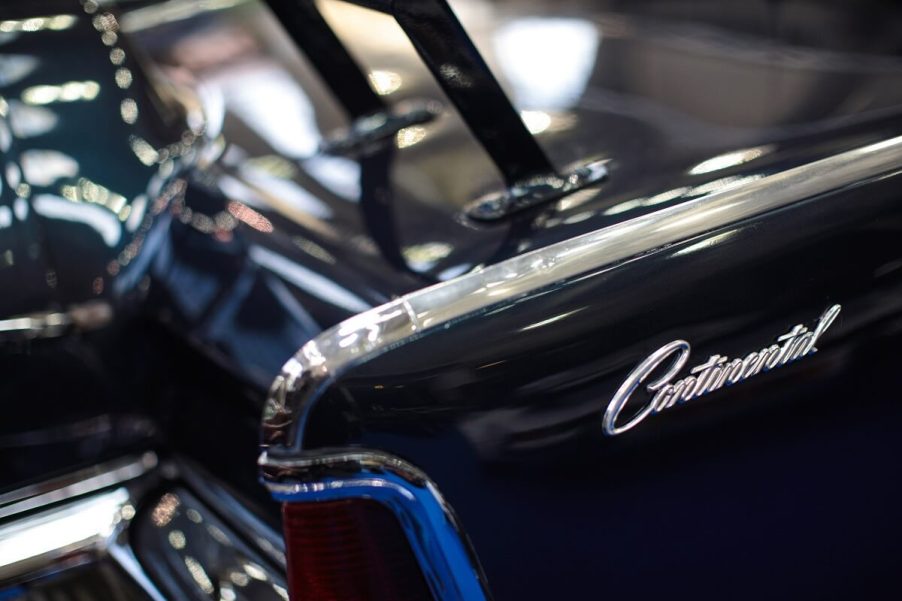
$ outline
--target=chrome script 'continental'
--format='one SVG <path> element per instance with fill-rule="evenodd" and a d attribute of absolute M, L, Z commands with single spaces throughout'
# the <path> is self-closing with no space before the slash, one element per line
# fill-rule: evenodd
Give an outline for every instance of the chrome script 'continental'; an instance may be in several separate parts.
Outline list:
<path fill-rule="evenodd" d="M 629 375 L 617 391 L 606 408 L 603 419 L 604 434 L 611 436 L 630 430 L 649 416 L 715 391 L 726 385 L 732 385 L 817 352 L 815 344 L 837 317 L 842 307 L 837 304 L 827 309 L 821 316 L 812 331 L 800 323 L 776 338 L 776 343 L 748 354 L 743 358 L 731 358 L 716 354 L 691 369 L 689 375 L 674 381 L 687 362 L 691 351 L 689 343 L 683 340 L 676 340 L 661 347 L 638 365 Z M 644 386 L 650 398 L 640 410 L 627 419 L 620 421 L 620 415 L 636 391 L 652 373 L 669 363 L 665 373 Z"/>

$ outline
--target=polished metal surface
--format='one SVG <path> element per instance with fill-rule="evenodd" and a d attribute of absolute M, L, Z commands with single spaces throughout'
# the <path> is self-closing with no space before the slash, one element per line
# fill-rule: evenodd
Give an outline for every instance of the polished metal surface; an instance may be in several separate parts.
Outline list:
<path fill-rule="evenodd" d="M 333 133 L 328 139 L 324 141 L 321 148 L 322 152 L 329 154 L 340 154 L 365 151 L 370 147 L 378 142 L 395 137 L 402 129 L 427 123 L 435 119 L 440 112 L 441 106 L 436 103 L 422 102 L 410 102 L 398 107 L 358 118 L 354 120 L 349 128 Z"/>
<path fill-rule="evenodd" d="M 867 46 L 873 53 L 849 55 L 824 49 L 840 38 L 787 9 L 785 30 L 740 32 L 727 14 L 695 14 L 685 2 L 671 15 L 662 7 L 577 1 L 564 15 L 558 3 L 455 1 L 452 6 L 529 128 L 558 169 L 592 158 L 607 160 L 609 179 L 533 211 L 491 225 L 462 217 L 468 203 L 506 185 L 391 17 L 333 0 L 316 4 L 387 106 L 421 98 L 441 101 L 445 110 L 431 123 L 405 128 L 375 156 L 336 156 L 320 151 L 331 133 L 351 125 L 342 104 L 262 2 L 230 2 L 208 5 L 182 1 L 128 8 L 120 20 L 123 31 L 165 76 L 177 74 L 198 90 L 226 152 L 206 175 L 225 198 L 212 207 L 206 190 L 190 190 L 175 220 L 174 252 L 159 282 L 173 294 L 166 317 L 195 344 L 259 387 L 268 387 L 287 358 L 309 339 L 355 314 L 422 287 L 655 210 L 746 185 L 768 175 L 900 133 L 891 117 L 902 83 L 901 70 L 886 41 L 849 43 L 851 49 Z M 813 9 L 818 18 L 838 23 L 851 9 L 834 6 Z M 232 260 L 242 242 L 256 248 L 253 257 L 239 266 Z M 708 88 L 695 80 L 718 87 L 721 101 L 715 102 Z M 263 326 L 253 315 L 280 315 Z M 704 16 L 706 30 L 693 23 Z"/>
<path fill-rule="evenodd" d="M 687 341 L 679 340 L 664 345 L 636 367 L 629 375 L 608 404 L 603 416 L 603 432 L 609 436 L 615 436 L 633 428 L 649 416 L 715 391 L 725 386 L 731 386 L 755 376 L 817 352 L 815 345 L 838 316 L 841 309 L 840 305 L 833 305 L 825 311 L 811 331 L 801 324 L 794 325 L 789 332 L 777 337 L 777 343 L 747 354 L 743 359 L 735 359 L 715 354 L 702 364 L 692 368 L 689 375 L 675 382 L 672 381 L 685 365 L 692 349 Z M 631 399 L 637 388 L 663 364 L 667 364 L 670 359 L 669 367 L 663 375 L 644 386 L 652 397 L 624 422 L 618 425 L 618 418 Z"/>
<path fill-rule="evenodd" d="M 8 319 L 0 320 L 0 340 L 30 340 L 38 338 L 52 338 L 75 331 L 89 331 L 101 328 L 110 323 L 114 312 L 108 302 L 100 301 L 89 301 L 84 303 L 76 304 L 64 312 L 41 312 L 18 316 Z"/>
<path fill-rule="evenodd" d="M 311 502 L 353 498 L 369 498 L 384 504 L 397 516 L 435 598 L 440 601 L 490 600 L 485 580 L 474 554 L 460 528 L 457 518 L 436 487 L 420 470 L 399 458 L 381 452 L 364 450 L 345 450 L 319 452 L 314 456 L 294 458 L 272 458 L 265 455 L 259 461 L 266 478 L 265 483 L 275 499 L 285 502 Z"/>
<path fill-rule="evenodd" d="M 495 167 L 454 110 L 400 131 L 374 155 L 347 157 L 325 155 L 322 140 L 345 123 L 335 94 L 325 94 L 261 2 L 126 2 L 111 19 L 105 2 L 84 2 L 90 13 L 26 19 L 45 3 L 4 2 L 0 148 L 5 152 L 0 211 L 0 283 L 14 292 L 0 302 L 0 319 L 25 315 L 37 321 L 0 323 L 29 339 L 2 360 L 10 411 L 3 433 L 5 486 L 76 466 L 116 455 L 95 436 L 59 444 L 61 423 L 66 436 L 96 422 L 118 437 L 124 422 L 104 416 L 135 412 L 159 428 L 164 446 L 189 447 L 245 493 L 257 491 L 252 462 L 261 394 L 291 352 L 347 317 L 403 296 L 400 315 L 381 324 L 358 319 L 302 367 L 285 420 L 288 452 L 273 446 L 271 461 L 315 456 L 324 443 L 386 449 L 413 462 L 443 488 L 422 502 L 438 515 L 447 500 L 464 520 L 499 599 L 585 598 L 605 581 L 608 596 L 681 597 L 713 582 L 747 582 L 746 598 L 761 597 L 750 574 L 780 572 L 773 579 L 804 581 L 798 592 L 856 582 L 899 554 L 842 531 L 881 531 L 886 540 L 902 540 L 887 519 L 899 501 L 891 485 L 894 413 L 874 411 L 875 400 L 894 398 L 892 317 L 898 313 L 897 175 L 870 184 L 842 165 L 781 185 L 786 170 L 898 135 L 902 71 L 893 19 L 841 3 L 738 3 L 507 2 L 451 1 L 529 130 L 556 165 L 603 158 L 611 176 L 600 190 L 591 187 L 498 224 L 461 219 L 467 202 L 502 186 Z M 598 435 L 599 413 L 630 369 L 664 342 L 685 337 L 702 358 L 717 350 L 733 357 L 839 300 L 845 311 L 817 356 L 726 392 L 652 421 L 630 435 L 607 440 Z M 341 1 L 317 0 L 386 105 L 421 97 L 447 101 L 409 47 L 403 49 L 375 16 Z M 205 90 L 216 142 L 205 150 L 181 139 L 183 118 L 154 120 L 171 83 Z M 111 302 L 117 327 L 69 339 L 48 339 L 74 304 L 93 298 Z M 312 488 L 296 497 L 306 501 L 323 480 L 376 473 L 356 494 L 385 494 L 382 461 L 341 474 L 326 464 L 283 474 Z M 235 526 L 227 496 L 216 506 L 196 488 L 184 487 L 227 524 L 245 542 L 273 547 L 259 564 L 280 565 L 278 544 L 249 519 L 248 533 Z M 196 593 L 219 583 L 216 563 L 193 570 L 158 528 Z M 503 260 L 586 233 L 599 244 L 532 255 L 538 267 Z M 828 196 L 765 214 L 773 196 L 813 194 L 834 182 Z M 853 420 L 846 411 L 833 429 L 823 428 L 828 405 L 861 398 Z M 744 201 L 751 213 L 699 201 L 744 193 L 767 181 Z M 112 545 L 117 564 L 140 579 L 143 566 L 125 546 Z M 136 298 L 158 301 L 134 323 L 121 308 Z M 419 298 L 408 293 L 473 271 L 478 274 Z M 193 151 L 210 151 L 201 172 L 179 177 Z M 654 217 L 631 233 L 603 229 L 644 214 Z M 397 493 L 428 494 L 429 487 L 399 477 Z M 434 532 L 425 511 L 409 522 L 425 537 Z M 309 425 L 289 430 L 314 404 L 319 408 Z M 680 219 L 660 208 L 694 204 Z M 486 267 L 500 262 L 512 272 L 509 281 Z M 215 537 L 191 521 L 196 542 Z M 872 164 L 857 175 L 868 179 L 881 169 Z M 668 233 L 655 230 L 657 218 L 674 226 Z M 760 506 L 780 507 L 755 522 Z M 162 85 L 145 81 L 145 71 L 161 76 Z M 773 531 L 782 542 L 772 556 Z"/>
<path fill-rule="evenodd" d="M 577 167 L 560 175 L 554 173 L 533 177 L 516 183 L 503 192 L 488 195 L 471 203 L 465 210 L 466 215 L 473 219 L 483 221 L 494 221 L 508 216 L 518 211 L 525 210 L 562 197 L 592 185 L 600 184 L 608 176 L 604 161 L 594 161 Z"/>
<path fill-rule="evenodd" d="M 137 517 L 133 526 L 136 541 L 135 552 L 153 578 L 161 584 L 170 599 L 186 598 L 220 600 L 260 600 L 285 601 L 288 597 L 284 572 L 281 566 L 274 568 L 254 549 L 244 541 L 242 534 L 214 513 L 192 493 L 181 487 L 174 487 L 155 499 L 148 499 L 149 509 Z"/>
<path fill-rule="evenodd" d="M 287 600 L 284 578 L 284 556 L 280 557 L 275 532 L 245 509 L 237 498 L 222 492 L 221 485 L 207 475 L 202 481 L 190 467 L 169 463 L 159 469 L 157 456 L 151 451 L 140 456 L 123 458 L 0 495 L 0 596 L 25 591 L 45 590 L 48 579 L 75 578 L 78 582 L 89 583 L 92 574 L 110 564 L 118 569 L 111 583 L 122 591 L 134 589 L 153 601 L 182 598 Z M 205 498 L 228 496 L 215 503 L 215 511 L 191 491 L 190 487 L 202 487 Z"/>
<path fill-rule="evenodd" d="M 321 477 L 308 484 L 302 480 L 318 474 L 314 466 L 318 450 L 304 451 L 304 427 L 310 411 L 323 391 L 348 369 L 397 346 L 461 319 L 526 297 L 553 284 L 605 268 L 663 246 L 685 240 L 726 225 L 898 169 L 902 161 L 902 138 L 895 138 L 759 179 L 745 186 L 669 208 L 496 264 L 483 270 L 408 295 L 346 321 L 304 345 L 286 365 L 273 384 L 264 410 L 263 429 L 264 452 L 260 460 L 266 484 L 277 498 L 288 501 L 307 501 L 322 498 L 310 495 L 317 491 L 338 489 L 340 495 L 367 496 L 390 491 L 409 498 L 390 483 L 351 476 Z M 415 525 L 409 536 L 421 531 L 436 534 L 425 509 L 407 514 Z M 672 379 L 688 358 L 689 344 L 678 342 L 676 347 L 654 356 L 659 361 L 679 349 L 681 359 L 667 374 Z M 446 506 L 432 484 L 425 489 L 432 495 L 420 496 L 419 507 L 430 508 Z M 449 569 L 436 582 L 460 582 L 461 569 Z M 443 544 L 467 548 L 457 530 Z M 827 311 L 821 323 L 828 325 L 836 317 L 837 306 Z M 278 481 L 286 476 L 271 468 L 292 467 L 288 483 Z M 324 463 L 328 474 L 334 467 L 331 458 Z M 293 496 L 278 496 L 288 490 Z M 440 546 L 436 553 L 447 552 Z"/>
<path fill-rule="evenodd" d="M 891 172 L 902 167 L 902 136 L 872 144 L 752 181 L 742 186 L 673 206 L 498 263 L 492 266 L 410 294 L 345 321 L 305 344 L 286 364 L 274 382 L 264 410 L 263 444 L 271 454 L 297 453 L 303 448 L 304 426 L 310 410 L 323 390 L 346 370 L 397 345 L 465 317 L 525 297 L 549 285 L 610 266 L 661 247 L 834 190 Z"/>
<path fill-rule="evenodd" d="M 137 457 L 129 457 L 101 464 L 70 474 L 5 493 L 0 495 L 0 520 L 23 512 L 127 482 L 146 474 L 157 466 L 158 462 L 156 454 L 149 452 Z"/>
<path fill-rule="evenodd" d="M 58 570 L 61 563 L 89 559 L 92 555 L 106 550 L 135 514 L 134 501 L 126 488 L 121 487 L 114 490 L 71 502 L 65 505 L 38 513 L 0 526 L 0 582 L 6 581 L 50 568 Z"/>
<path fill-rule="evenodd" d="M 118 571 L 111 585 L 122 591 L 134 589 L 125 598 L 137 594 L 153 601 L 164 601 L 165 597 L 135 557 L 129 533 L 130 526 L 137 513 L 141 498 L 147 487 L 156 481 L 158 460 L 155 454 L 149 452 L 137 457 L 126 457 L 3 494 L 2 516 L 4 521 L 0 527 L 0 589 L 17 591 L 43 587 L 47 579 L 66 578 L 73 574 L 72 570 L 85 565 L 93 566 L 112 563 Z"/>

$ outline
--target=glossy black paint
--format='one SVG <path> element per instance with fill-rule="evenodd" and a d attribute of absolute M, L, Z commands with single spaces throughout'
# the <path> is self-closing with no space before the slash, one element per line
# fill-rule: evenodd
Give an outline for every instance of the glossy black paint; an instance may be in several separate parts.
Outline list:
<path fill-rule="evenodd" d="M 263 391 L 286 358 L 321 330 L 394 296 L 510 256 L 901 132 L 902 80 L 895 9 L 881 5 L 782 3 L 488 3 L 489 15 L 456 10 L 518 109 L 544 113 L 550 121 L 537 140 L 556 166 L 591 157 L 610 159 L 610 182 L 495 228 L 460 219 L 466 202 L 503 184 L 490 159 L 453 111 L 363 157 L 332 157 L 316 152 L 316 142 L 347 123 L 344 111 L 261 5 L 252 3 L 121 33 L 140 118 L 132 125 L 121 120 L 122 92 L 101 33 L 73 2 L 42 2 L 0 8 L 5 20 L 63 11 L 78 15 L 72 28 L 3 37 L 2 53 L 37 57 L 36 69 L 0 92 L 15 101 L 31 86 L 95 80 L 101 85 L 95 102 L 52 105 L 56 128 L 31 137 L 14 135 L 3 157 L 6 165 L 37 149 L 63 152 L 78 161 L 79 173 L 45 185 L 30 181 L 29 211 L 19 219 L 14 187 L 5 179 L 0 203 L 15 219 L 0 234 L 0 262 L 9 250 L 17 260 L 0 275 L 0 318 L 100 299 L 114 307 L 116 318 L 104 331 L 68 339 L 3 345 L 3 398 L 11 400 L 0 439 L 3 488 L 130 449 L 154 444 L 194 457 L 276 515 L 254 478 L 258 415 Z M 472 538 L 497 599 L 577 596 L 846 598 L 864 596 L 872 585 L 895 591 L 899 557 L 898 410 L 899 212 L 898 175 L 847 189 L 653 254 L 468 321 L 360 367 L 315 415 L 309 444 L 359 443 L 395 452 L 426 470 L 446 494 Z M 680 336 L 693 343 L 693 359 L 758 349 L 795 322 L 809 323 L 834 301 L 845 308 L 816 356 L 649 420 L 616 440 L 601 435 L 601 410 L 629 369 L 658 346 Z M 78 182 L 80 176 L 101 184 L 132 202 L 152 185 L 158 194 L 177 181 L 142 235 L 126 232 L 112 245 L 88 225 L 37 215 L 32 198 Z M 224 105 L 221 127 L 206 132 L 209 155 L 188 175 L 183 166 L 141 163 L 128 140 L 137 134 L 157 149 L 181 142 L 186 117 L 142 75 L 149 64 L 184 86 L 217 85 Z M 563 17 L 571 38 L 589 30 L 596 46 L 557 46 L 556 65 L 589 64 L 584 86 L 561 104 L 530 95 L 529 81 L 495 52 L 512 23 L 531 35 L 551 35 Z M 400 51 L 380 36 L 360 36 L 360 20 L 335 21 L 331 21 L 366 69 L 398 72 L 403 82 L 389 99 L 445 98 L 413 52 Z M 753 149 L 750 160 L 707 171 L 697 168 L 716 156 Z M 306 134 L 315 143 L 291 145 L 252 109 L 260 105 L 296 143 Z M 535 64 L 529 73 L 546 89 L 551 73 Z"/>
<path fill-rule="evenodd" d="M 898 357 L 900 296 L 898 232 L 901 221 L 897 175 L 843 190 L 664 249 L 502 307 L 424 337 L 362 365 L 344 378 L 331 401 L 351 416 L 352 442 L 387 450 L 414 461 L 435 479 L 472 537 L 496 599 L 584 596 L 595 589 L 616 597 L 758 598 L 768 593 L 780 597 L 843 598 L 874 586 L 896 591 L 893 565 L 902 553 L 891 507 L 902 498 L 902 489 L 889 477 L 899 450 Z M 691 366 L 716 353 L 737 357 L 771 343 L 794 323 L 811 323 L 833 302 L 844 305 L 838 321 L 821 341 L 818 354 L 643 421 L 634 429 L 612 439 L 601 432 L 601 415 L 617 388 L 635 365 L 666 342 L 680 338 L 691 342 Z M 532 566 L 530 579 L 522 579 L 523 566 Z"/>
<path fill-rule="evenodd" d="M 42 29 L 11 34 L 1 44 L 8 74 L 1 91 L 8 104 L 5 126 L 11 139 L 10 151 L 5 154 L 4 204 L 13 214 L 5 233 L 20 241 L 8 251 L 11 270 L 3 270 L 3 285 L 15 286 L 18 260 L 24 262 L 25 277 L 45 280 L 30 294 L 5 296 L 0 314 L 7 316 L 36 310 L 59 309 L 92 299 L 118 303 L 141 294 L 137 286 L 148 271 L 148 261 L 168 221 L 168 215 L 159 215 L 167 200 L 165 191 L 191 154 L 196 137 L 175 104 L 167 104 L 148 83 L 128 44 L 82 11 L 75 15 L 72 10 L 57 17 L 67 20 L 55 30 L 51 24 Z M 45 270 L 29 263 L 30 258 L 46 262 Z M 71 48 L 78 48 L 80 52 L 60 61 Z M 104 43 L 103 33 L 114 35 Z"/>
<path fill-rule="evenodd" d="M 324 87 L 303 56 L 289 51 L 291 41 L 262 7 L 253 4 L 227 11 L 198 14 L 195 24 L 162 25 L 135 34 L 157 64 L 190 71 L 197 83 L 220 89 L 226 107 L 221 131 L 230 146 L 205 180 L 211 192 L 197 191 L 186 200 L 213 219 L 231 199 L 247 204 L 268 220 L 274 231 L 260 232 L 240 221 L 226 246 L 216 232 L 190 232 L 184 238 L 242 256 L 242 245 L 262 246 L 307 271 L 322 275 L 356 297 L 351 306 L 324 298 L 303 281 L 265 267 L 260 276 L 275 277 L 297 302 L 275 309 L 282 301 L 250 301 L 230 292 L 233 265 L 208 279 L 240 314 L 282 314 L 292 326 L 273 325 L 263 364 L 257 351 L 242 353 L 239 348 L 258 348 L 260 325 L 218 328 L 223 334 L 195 336 L 199 343 L 262 386 L 268 382 L 286 357 L 313 334 L 367 307 L 469 269 L 665 207 L 892 135 L 901 130 L 895 117 L 902 75 L 890 56 L 887 36 L 855 37 L 844 49 L 868 65 L 855 67 L 839 53 L 818 48 L 828 44 L 813 25 L 792 21 L 809 48 L 802 61 L 780 29 L 737 33 L 741 43 L 728 37 L 729 27 L 708 15 L 704 37 L 683 17 L 673 16 L 669 28 L 645 14 L 607 12 L 611 7 L 532 7 L 528 10 L 493 4 L 490 20 L 475 24 L 464 11 L 459 15 L 483 53 L 491 57 L 500 46 L 489 43 L 525 27 L 529 35 L 552 34 L 558 26 L 575 38 L 603 31 L 597 58 L 582 57 L 589 69 L 585 89 L 561 109 L 548 112 L 551 125 L 536 137 L 557 166 L 608 155 L 611 177 L 603 186 L 579 192 L 546 210 L 516 216 L 508 224 L 485 227 L 462 218 L 462 206 L 484 192 L 500 189 L 491 164 L 450 107 L 435 123 L 412 129 L 423 139 L 410 146 L 398 141 L 358 156 L 325 156 L 305 141 L 289 148 L 261 113 L 274 96 L 286 107 L 277 127 L 300 140 L 321 140 L 348 124 L 331 90 Z M 345 9 L 324 14 L 365 70 L 403 73 L 400 89 L 385 96 L 393 105 L 409 99 L 444 98 L 415 53 L 387 52 L 370 36 L 354 36 L 359 28 L 381 23 L 378 15 Z M 656 81 L 644 66 L 670 60 L 689 76 L 724 82 L 715 103 L 706 90 L 668 78 Z M 242 52 L 196 59 L 181 49 L 228 33 Z M 495 67 L 495 71 L 520 109 L 542 112 L 516 72 Z M 749 152 L 731 166 L 704 167 L 707 160 L 736 151 Z M 770 110 L 741 111 L 734 108 L 744 102 L 764 102 L 764 90 L 771 89 Z M 341 170 L 345 191 L 323 176 L 324 164 Z M 810 88 L 823 82 L 836 101 L 828 104 Z M 763 67 L 754 44 L 774 50 Z M 195 318 L 188 314 L 180 327 L 194 330 Z M 317 204 L 298 205 L 295 197 L 312 197 Z M 536 67 L 536 83 L 551 75 Z M 561 54 L 561 65 L 580 58 Z M 177 296 L 185 285 L 167 285 Z M 251 68 L 267 75 L 250 79 Z M 234 339 L 225 345 L 218 340 L 224 334 Z M 311 319 L 298 317 L 298 305 Z M 276 291 L 266 295 L 287 299 Z"/>

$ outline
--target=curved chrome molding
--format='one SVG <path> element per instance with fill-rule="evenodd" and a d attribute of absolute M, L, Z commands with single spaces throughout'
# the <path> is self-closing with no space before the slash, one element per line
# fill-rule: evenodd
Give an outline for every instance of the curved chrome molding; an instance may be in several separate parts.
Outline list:
<path fill-rule="evenodd" d="M 531 177 L 508 187 L 502 192 L 490 194 L 471 202 L 465 207 L 464 212 L 471 219 L 490 222 L 499 220 L 519 211 L 546 203 L 586 187 L 602 183 L 608 176 L 606 161 L 596 160 L 572 167 L 560 175 L 553 172 Z"/>
<path fill-rule="evenodd" d="M 353 498 L 368 498 L 384 504 L 397 516 L 435 598 L 444 601 L 485 601 L 490 598 L 485 587 L 485 580 L 474 554 L 460 528 L 456 517 L 435 486 L 420 470 L 398 458 L 381 452 L 362 450 L 327 450 L 312 456 L 292 459 L 270 457 L 264 453 L 260 461 L 266 485 L 275 499 L 284 502 L 311 502 Z"/>
<path fill-rule="evenodd" d="M 611 268 L 628 259 L 827 192 L 902 168 L 902 136 L 764 177 L 741 188 L 727 190 L 667 208 L 500 262 L 487 268 L 417 291 L 348 319 L 308 342 L 287 362 L 273 384 L 264 408 L 261 465 L 264 482 L 276 499 L 291 502 L 356 497 L 375 498 L 390 507 L 399 516 L 438 600 L 483 599 L 488 597 L 476 561 L 450 509 L 432 483 L 420 472 L 401 460 L 374 452 L 303 451 L 304 430 L 310 411 L 326 389 L 347 370 L 426 333 L 483 312 L 496 305 L 512 302 L 586 273 Z"/>
<path fill-rule="evenodd" d="M 113 461 L 7 493 L 0 497 L 0 517 L 7 518 L 0 527 L 0 588 L 52 575 L 69 567 L 106 556 L 113 560 L 147 596 L 152 601 L 165 601 L 165 597 L 149 578 L 135 557 L 128 540 L 128 528 L 135 515 L 138 504 L 137 493 L 144 488 L 143 479 L 151 476 L 158 464 L 156 453 L 148 452 L 140 456 Z"/>
<path fill-rule="evenodd" d="M 134 514 L 134 503 L 130 493 L 124 486 L 113 490 L 74 501 L 0 527 L 0 583 L 87 553 L 95 553 L 110 546 L 116 535 Z"/>
<path fill-rule="evenodd" d="M 817 195 L 887 173 L 902 166 L 902 137 L 896 137 L 758 179 L 744 186 L 692 200 L 539 249 L 410 294 L 346 320 L 304 345 L 285 365 L 273 384 L 264 410 L 262 443 L 271 456 L 296 454 L 302 450 L 305 423 L 311 409 L 326 388 L 348 369 L 436 328 L 447 327 L 455 321 L 484 311 L 493 306 L 523 298 L 544 288 L 591 271 L 608 268 L 633 257 Z"/>

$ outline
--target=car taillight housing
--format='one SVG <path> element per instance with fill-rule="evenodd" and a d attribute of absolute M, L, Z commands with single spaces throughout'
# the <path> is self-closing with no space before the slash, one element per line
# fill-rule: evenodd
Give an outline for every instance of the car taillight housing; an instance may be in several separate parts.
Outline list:
<path fill-rule="evenodd" d="M 419 565 L 397 518 L 381 503 L 367 499 L 346 499 L 330 501 L 283 503 L 283 520 L 286 545 L 289 589 L 291 601 L 433 601 L 432 596 Z"/>

